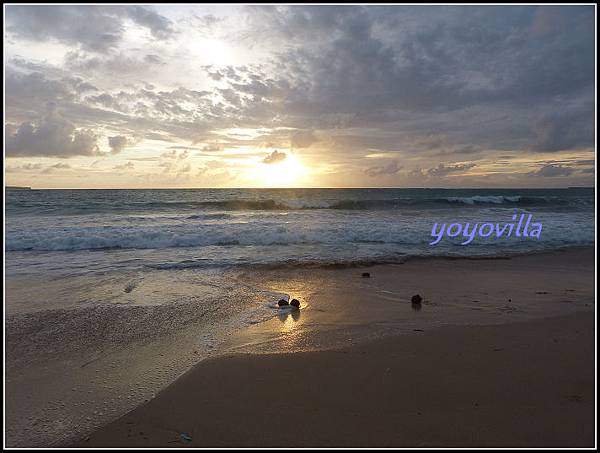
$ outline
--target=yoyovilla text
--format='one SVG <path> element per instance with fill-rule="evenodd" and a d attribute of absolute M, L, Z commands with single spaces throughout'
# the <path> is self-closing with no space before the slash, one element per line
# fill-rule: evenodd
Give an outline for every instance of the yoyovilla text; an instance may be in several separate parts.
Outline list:
<path fill-rule="evenodd" d="M 457 237 L 462 235 L 465 239 L 460 245 L 468 245 L 474 240 L 476 236 L 483 237 L 488 237 L 493 236 L 498 238 L 503 237 L 519 237 L 539 239 L 542 231 L 542 223 L 532 223 L 532 216 L 530 213 L 525 221 L 526 214 L 521 214 L 517 223 L 517 213 L 511 217 L 513 222 L 501 224 L 499 223 L 475 223 L 472 225 L 468 222 L 464 224 L 460 223 L 442 224 L 434 223 L 431 235 L 436 239 L 429 245 L 436 245 L 443 239 L 444 235 L 451 238 Z"/>

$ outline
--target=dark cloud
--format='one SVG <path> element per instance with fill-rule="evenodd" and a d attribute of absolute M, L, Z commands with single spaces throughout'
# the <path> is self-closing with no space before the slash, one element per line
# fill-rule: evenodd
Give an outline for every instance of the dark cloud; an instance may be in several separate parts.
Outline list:
<path fill-rule="evenodd" d="M 122 151 L 129 143 L 127 137 L 119 135 L 115 136 L 108 137 L 108 139 L 109 146 L 111 149 L 112 154 L 116 154 Z"/>
<path fill-rule="evenodd" d="M 51 39 L 70 45 L 77 45 L 92 51 L 106 51 L 117 44 L 121 40 L 124 30 L 121 20 L 108 12 L 105 7 L 59 6 L 42 5 L 34 6 L 12 5 L 6 7 L 6 27 L 7 31 L 18 37 L 36 41 L 41 41 Z"/>
<path fill-rule="evenodd" d="M 589 121 L 590 117 L 590 111 L 586 108 L 580 108 L 575 111 L 570 111 L 566 109 L 561 111 L 545 116 L 536 122 L 533 129 L 534 133 L 534 141 L 531 148 L 535 151 L 550 152 L 589 147 L 590 148 L 594 146 L 595 138 L 595 130 L 594 123 Z"/>
<path fill-rule="evenodd" d="M 145 7 L 141 6 L 128 6 L 127 10 L 129 14 L 129 18 L 138 24 L 147 28 L 156 39 L 165 39 L 170 38 L 174 31 L 171 23 L 168 19 Z"/>
<path fill-rule="evenodd" d="M 535 7 L 458 7 L 436 8 L 384 7 L 291 7 L 249 9 L 263 25 L 258 33 L 261 39 L 270 34 L 289 41 L 291 45 L 278 56 L 276 77 L 239 71 L 231 86 L 251 99 L 246 111 L 287 118 L 289 126 L 318 129 L 337 128 L 328 118 L 346 118 L 343 127 L 379 128 L 388 132 L 409 116 L 410 133 L 414 140 L 444 130 L 454 142 L 465 145 L 463 153 L 481 148 L 525 149 L 539 141 L 539 117 L 594 96 L 594 14 L 590 7 L 560 9 L 561 21 L 549 21 L 544 27 L 553 31 L 539 34 L 539 23 L 546 11 Z M 588 102 L 581 105 L 570 126 L 572 130 L 583 130 L 585 139 L 567 140 L 559 146 L 572 149 L 589 144 L 593 121 L 594 106 Z M 557 143 L 544 143 L 543 139 L 536 147 L 557 147 Z M 219 73 L 220 79 L 229 79 L 225 73 Z M 397 143 L 392 136 L 387 144 Z"/>
<path fill-rule="evenodd" d="M 77 155 L 93 155 L 98 153 L 97 136 L 93 131 L 89 130 L 76 129 L 74 125 L 64 119 L 56 112 L 52 110 L 36 124 L 25 122 L 16 127 L 9 124 L 6 128 L 6 155 L 10 157 L 39 156 L 71 157 Z"/>
<path fill-rule="evenodd" d="M 63 80 L 50 79 L 40 72 L 33 72 L 25 74 L 6 69 L 5 89 L 6 93 L 6 105 L 9 121 L 12 113 L 16 113 L 21 110 L 36 111 L 45 109 L 48 103 L 65 102 L 72 102 L 75 98 L 75 91 Z"/>
<path fill-rule="evenodd" d="M 263 159 L 263 163 L 270 164 L 281 162 L 286 159 L 287 156 L 286 153 L 277 151 L 278 150 L 274 150 L 273 152 L 269 154 Z"/>
<path fill-rule="evenodd" d="M 171 22 L 150 9 L 140 6 L 99 6 L 89 5 L 85 6 L 65 5 L 8 5 L 6 9 L 6 30 L 15 36 L 34 41 L 41 41 L 51 39 L 70 45 L 77 46 L 85 50 L 96 52 L 106 52 L 117 45 L 123 38 L 125 30 L 125 21 L 128 19 L 147 29 L 155 39 L 164 39 L 170 37 L 173 32 Z"/>

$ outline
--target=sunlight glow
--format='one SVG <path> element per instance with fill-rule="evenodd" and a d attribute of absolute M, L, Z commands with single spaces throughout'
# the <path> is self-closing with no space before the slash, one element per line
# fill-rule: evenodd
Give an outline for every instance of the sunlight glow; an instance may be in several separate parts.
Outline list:
<path fill-rule="evenodd" d="M 201 59 L 204 64 L 207 64 L 219 66 L 225 66 L 235 64 L 236 57 L 232 49 L 225 41 L 217 39 L 212 39 L 204 37 L 199 37 L 192 40 L 188 43 L 192 54 Z"/>
<path fill-rule="evenodd" d="M 260 187 L 301 187 L 308 173 L 307 167 L 303 163 L 298 156 L 288 152 L 285 159 L 280 162 L 268 164 L 261 161 L 256 164 L 256 167 L 251 170 L 252 180 Z"/>

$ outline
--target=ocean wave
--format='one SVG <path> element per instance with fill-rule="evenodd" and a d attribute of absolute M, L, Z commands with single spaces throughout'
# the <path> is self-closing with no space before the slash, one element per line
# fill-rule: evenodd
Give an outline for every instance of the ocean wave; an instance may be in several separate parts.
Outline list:
<path fill-rule="evenodd" d="M 165 216 L 172 215 L 201 220 L 220 220 L 238 211 L 254 212 L 316 210 L 408 210 L 449 208 L 459 206 L 468 209 L 474 207 L 536 207 L 548 210 L 591 210 L 594 206 L 594 190 L 589 188 L 571 189 L 270 189 L 266 190 L 246 189 L 134 190 L 36 190 L 11 193 L 5 202 L 6 216 L 92 216 L 96 215 L 133 216 Z"/>
<path fill-rule="evenodd" d="M 11 235 L 6 244 L 6 251 L 70 251 L 124 249 L 156 249 L 205 247 L 260 246 L 282 246 L 298 244 L 318 244 L 337 239 L 333 236 L 321 236 L 317 233 L 307 234 L 300 231 L 289 231 L 284 228 L 254 228 L 243 225 L 236 227 L 224 228 L 220 225 L 197 227 L 193 225 L 185 225 L 180 228 L 119 228 L 76 230 L 67 233 L 54 231 L 43 234 L 20 236 Z"/>
<path fill-rule="evenodd" d="M 68 216 L 98 214 L 134 215 L 157 214 L 186 214 L 188 219 L 211 220 L 229 219 L 231 212 L 242 211 L 290 211 L 313 210 L 380 210 L 429 209 L 446 208 L 459 205 L 465 208 L 488 206 L 527 207 L 536 207 L 564 209 L 588 209 L 593 207 L 593 197 L 551 196 L 494 194 L 445 196 L 440 194 L 432 195 L 407 196 L 376 198 L 314 198 L 310 197 L 298 198 L 230 199 L 212 200 L 191 200 L 125 201 L 121 203 L 92 201 L 84 203 L 75 203 L 65 206 L 49 202 L 38 206 L 26 204 L 17 206 L 13 203 L 7 205 L 7 212 L 32 213 L 46 215 L 63 215 Z"/>
<path fill-rule="evenodd" d="M 273 199 L 259 200 L 231 200 L 184 203 L 187 207 L 199 209 L 231 211 L 244 210 L 248 211 L 297 210 L 315 210 L 319 209 L 344 210 L 379 210 L 427 207 L 441 207 L 459 204 L 466 206 L 502 205 L 521 206 L 541 206 L 554 205 L 561 206 L 568 205 L 579 206 L 586 204 L 586 200 L 576 199 L 567 199 L 556 197 L 543 197 L 512 195 L 475 195 L 462 197 L 401 198 L 385 199 L 368 199 L 356 200 L 352 199 L 330 200 L 288 199 L 277 200 Z"/>
<path fill-rule="evenodd" d="M 392 232 L 386 240 L 377 240 L 369 239 L 366 233 L 364 237 L 356 235 L 352 232 L 315 234 L 296 233 L 287 231 L 258 231 L 239 234 L 233 231 L 202 233 L 181 232 L 177 233 L 167 231 L 155 233 L 140 232 L 93 234 L 70 236 L 53 236 L 18 238 L 11 239 L 6 245 L 6 251 L 74 251 L 124 249 L 157 249 L 211 247 L 293 246 L 298 245 L 342 244 L 386 245 L 417 244 L 423 240 L 417 237 L 403 241 Z"/>
<path fill-rule="evenodd" d="M 187 216 L 186 219 L 195 220 L 223 220 L 231 218 L 231 215 L 223 213 L 217 213 L 215 214 L 196 214 Z"/>
<path fill-rule="evenodd" d="M 212 254 L 227 256 L 236 253 L 226 249 L 237 249 L 261 247 L 271 247 L 276 254 L 286 247 L 292 253 L 299 247 L 312 247 L 311 253 L 319 254 L 327 247 L 332 249 L 327 253 L 363 253 L 367 250 L 398 250 L 419 249 L 426 253 L 430 252 L 431 226 L 424 226 L 418 229 L 386 229 L 382 224 L 370 230 L 368 224 L 329 228 L 322 227 L 307 231 L 300 227 L 294 228 L 255 227 L 243 224 L 243 228 L 224 228 L 219 224 L 210 229 L 187 228 L 177 230 L 159 229 L 134 229 L 122 230 L 117 228 L 102 231 L 95 229 L 86 232 L 78 231 L 67 234 L 54 232 L 41 235 L 14 236 L 8 237 L 5 248 L 6 252 L 24 252 L 28 251 L 51 252 L 95 251 L 121 249 L 142 250 L 156 249 L 199 248 L 213 248 Z M 554 228 L 546 225 L 548 231 L 540 242 L 545 245 L 578 244 L 593 243 L 593 231 L 585 229 L 576 233 L 557 224 Z M 535 246 L 537 241 L 520 241 L 504 237 L 494 238 L 478 238 L 479 243 L 462 248 L 472 250 L 476 247 L 485 247 L 490 249 L 521 245 L 525 247 Z M 448 238 L 446 246 L 454 243 Z"/>

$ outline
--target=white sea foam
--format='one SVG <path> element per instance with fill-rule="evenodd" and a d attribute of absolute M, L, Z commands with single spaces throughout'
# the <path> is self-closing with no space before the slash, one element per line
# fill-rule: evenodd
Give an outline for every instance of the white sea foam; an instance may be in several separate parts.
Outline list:
<path fill-rule="evenodd" d="M 121 219 L 112 224 L 101 218 L 73 224 L 73 218 L 38 219 L 35 227 L 23 228 L 20 222 L 8 222 L 6 228 L 6 251 L 73 251 L 119 249 L 168 249 L 210 247 L 221 247 L 224 257 L 237 248 L 271 246 L 275 253 L 282 247 L 336 246 L 337 256 L 353 256 L 357 259 L 368 258 L 386 252 L 418 255 L 426 251 L 432 225 L 436 222 L 505 222 L 514 214 L 512 210 L 497 211 L 491 209 L 477 212 L 471 211 L 426 212 L 408 217 L 391 211 L 377 213 L 360 212 L 349 215 L 335 211 L 318 212 L 308 211 L 282 217 L 277 214 L 238 216 L 233 220 L 216 221 L 184 218 L 176 222 L 161 217 L 143 222 L 125 222 Z M 593 213 L 557 213 L 536 215 L 544 225 L 544 233 L 540 239 L 542 244 L 571 243 L 575 245 L 594 242 Z M 302 250 L 289 250 L 289 256 L 302 257 Z M 314 249 L 314 257 L 326 258 L 323 250 Z M 489 242 L 490 252 L 499 244 Z M 468 254 L 470 249 L 459 252 Z"/>

